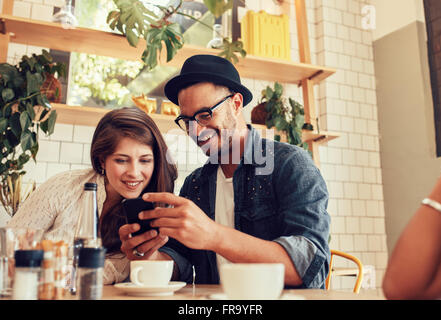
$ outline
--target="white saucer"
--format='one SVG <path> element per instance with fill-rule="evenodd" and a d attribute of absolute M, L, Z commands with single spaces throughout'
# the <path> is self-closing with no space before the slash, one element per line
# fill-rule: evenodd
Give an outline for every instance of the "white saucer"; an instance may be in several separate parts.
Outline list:
<path fill-rule="evenodd" d="M 286 294 L 282 294 L 282 296 L 277 300 L 305 300 L 305 297 L 304 297 L 300 295 L 296 295 L 288 293 Z M 217 293 L 213 294 L 208 295 L 208 299 L 215 300 L 228 300 L 226 294 L 222 293 Z"/>
<path fill-rule="evenodd" d="M 173 295 L 174 292 L 180 289 L 186 285 L 186 282 L 171 281 L 168 285 L 162 286 L 139 286 L 135 284 L 130 282 L 122 283 L 115 284 L 114 287 L 125 292 L 126 294 L 134 296 L 164 296 Z"/>

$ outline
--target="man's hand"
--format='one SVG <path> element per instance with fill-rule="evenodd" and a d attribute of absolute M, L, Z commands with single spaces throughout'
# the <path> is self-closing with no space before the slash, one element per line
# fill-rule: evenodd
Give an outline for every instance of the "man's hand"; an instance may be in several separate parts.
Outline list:
<path fill-rule="evenodd" d="M 157 259 L 158 252 L 157 250 L 161 247 L 168 241 L 168 237 L 160 234 L 158 234 L 156 230 L 150 230 L 138 236 L 132 237 L 131 234 L 139 230 L 140 228 L 139 224 L 135 223 L 136 224 L 127 224 L 120 227 L 119 232 L 119 236 L 122 243 L 121 247 L 121 251 L 126 254 L 129 260 L 147 260 L 151 259 L 155 260 Z M 139 253 L 144 253 L 144 257 L 135 256 L 133 253 L 135 247 Z"/>
<path fill-rule="evenodd" d="M 140 219 L 154 219 L 151 223 L 151 227 L 159 228 L 160 235 L 172 237 L 188 247 L 195 249 L 213 250 L 216 246 L 216 242 L 221 240 L 217 235 L 219 231 L 219 225 L 205 214 L 200 208 L 191 201 L 185 198 L 177 196 L 171 193 L 147 193 L 142 196 L 145 201 L 168 204 L 174 206 L 169 208 L 158 207 L 153 210 L 144 211 L 138 215 Z"/>

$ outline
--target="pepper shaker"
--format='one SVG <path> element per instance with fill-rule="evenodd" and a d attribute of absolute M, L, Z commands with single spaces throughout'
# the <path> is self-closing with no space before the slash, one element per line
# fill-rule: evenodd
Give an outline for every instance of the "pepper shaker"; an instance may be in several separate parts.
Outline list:
<path fill-rule="evenodd" d="M 78 296 L 78 300 L 100 300 L 102 296 L 103 282 L 104 271 L 105 249 L 103 248 L 92 248 L 86 247 L 80 249 L 79 256 L 78 276 L 77 280 Z"/>

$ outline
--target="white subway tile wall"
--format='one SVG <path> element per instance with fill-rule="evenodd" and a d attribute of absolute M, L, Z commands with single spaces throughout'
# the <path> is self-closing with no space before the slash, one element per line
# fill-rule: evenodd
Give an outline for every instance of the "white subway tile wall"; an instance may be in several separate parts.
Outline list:
<path fill-rule="evenodd" d="M 341 250 L 357 256 L 366 265 L 374 265 L 376 273 L 376 286 L 380 287 L 387 261 L 386 235 L 384 217 L 383 190 L 382 186 L 374 70 L 371 31 L 362 29 L 362 8 L 370 2 L 366 0 L 306 0 L 312 63 L 339 69 L 334 75 L 315 87 L 317 112 L 321 129 L 340 132 L 342 137 L 329 142 L 327 146 L 320 146 L 321 171 L 327 183 L 330 195 L 328 211 L 331 216 L 331 248 Z M 26 166 L 28 172 L 25 177 L 29 181 L 35 180 L 39 185 L 60 171 L 90 167 L 90 142 L 95 128 L 89 127 L 57 124 L 53 135 L 47 138 L 40 132 L 40 148 L 36 163 L 30 161 Z M 180 172 L 176 185 L 176 194 L 187 175 L 205 162 L 206 156 L 185 136 L 177 136 L 170 132 L 164 136 Z M 56 0 L 15 0 L 13 15 L 49 21 L 55 4 L 63 2 Z M 251 109 L 259 102 L 261 90 L 273 83 L 259 79 L 243 79 L 243 83 L 254 93 L 254 99 L 244 110 L 246 122 L 250 122 Z M 284 0 L 290 11 L 291 57 L 294 62 L 299 60 L 294 0 Z M 271 0 L 248 1 L 247 9 L 256 11 L 263 10 L 273 14 L 282 14 L 282 9 Z M 40 52 L 42 48 L 13 44 L 9 44 L 8 61 L 14 63 L 25 53 Z M 334 277 L 331 288 L 350 289 L 354 286 L 354 277 Z M 292 84 L 284 84 L 286 95 L 303 103 L 301 89 Z M 354 265 L 336 257 L 334 266 L 349 267 Z"/>

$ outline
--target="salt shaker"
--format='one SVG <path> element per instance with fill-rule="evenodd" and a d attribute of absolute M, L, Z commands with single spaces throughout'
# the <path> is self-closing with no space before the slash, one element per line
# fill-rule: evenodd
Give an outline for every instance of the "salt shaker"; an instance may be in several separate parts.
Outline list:
<path fill-rule="evenodd" d="M 15 300 L 38 300 L 38 291 L 41 269 L 41 265 L 44 254 L 43 250 L 15 250 L 15 265 L 14 280 L 12 298 Z"/>
<path fill-rule="evenodd" d="M 104 270 L 105 250 L 104 248 L 94 248 L 86 247 L 80 249 L 79 256 L 78 275 L 77 279 L 78 299 L 81 300 L 100 300 L 102 296 Z"/>

